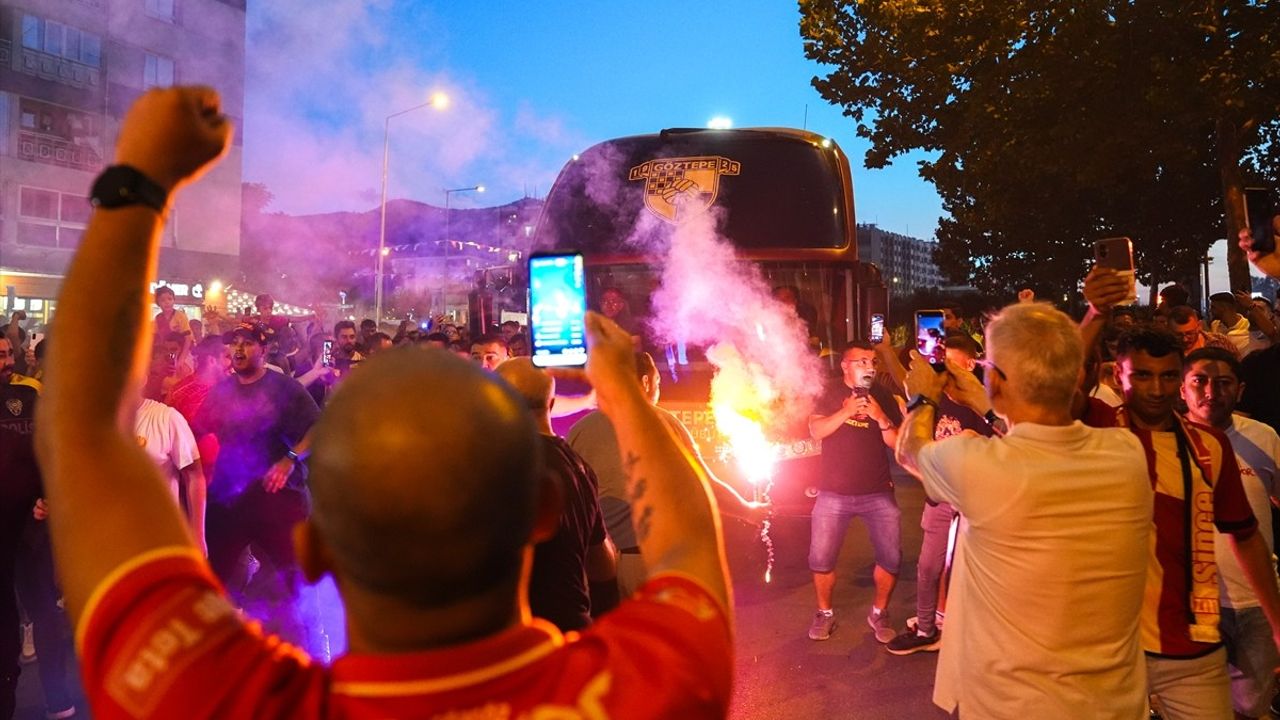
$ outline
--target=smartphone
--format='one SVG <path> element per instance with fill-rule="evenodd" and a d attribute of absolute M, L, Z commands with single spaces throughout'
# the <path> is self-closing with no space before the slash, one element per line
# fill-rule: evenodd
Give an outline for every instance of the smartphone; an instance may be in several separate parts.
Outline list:
<path fill-rule="evenodd" d="M 323 367 L 333 367 L 333 340 L 323 340 L 322 355 L 321 359 Z"/>
<path fill-rule="evenodd" d="M 870 328 L 869 339 L 871 343 L 878 344 L 883 342 L 885 317 L 882 313 L 872 313 L 870 319 Z"/>
<path fill-rule="evenodd" d="M 1253 240 L 1252 249 L 1260 253 L 1270 253 L 1276 251 L 1276 241 L 1277 233 L 1273 218 L 1278 214 L 1274 195 L 1268 188 L 1245 188 L 1246 216 Z"/>
<path fill-rule="evenodd" d="M 561 252 L 535 253 L 528 260 L 529 294 L 529 325 L 532 342 L 532 363 L 539 367 L 580 366 L 586 363 L 585 316 L 587 304 L 583 255 L 578 252 Z"/>
<path fill-rule="evenodd" d="M 1132 241 L 1127 237 L 1116 237 L 1099 240 L 1093 243 L 1095 261 L 1098 266 L 1114 270 L 1127 279 L 1129 290 L 1128 294 L 1122 304 L 1132 304 L 1137 301 L 1135 267 L 1133 258 Z"/>
<path fill-rule="evenodd" d="M 945 372 L 946 346 L 943 310 L 937 310 L 920 310 L 915 313 L 916 349 L 922 357 L 926 359 L 937 372 Z"/>

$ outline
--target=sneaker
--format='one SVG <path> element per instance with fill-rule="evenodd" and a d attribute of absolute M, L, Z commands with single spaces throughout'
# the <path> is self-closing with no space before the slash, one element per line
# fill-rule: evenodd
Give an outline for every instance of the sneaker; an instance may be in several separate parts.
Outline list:
<path fill-rule="evenodd" d="M 22 642 L 20 660 L 20 664 L 29 664 L 36 661 L 36 651 L 34 646 L 33 629 L 32 623 L 22 623 Z"/>
<path fill-rule="evenodd" d="M 941 631 L 935 629 L 931 636 L 922 636 L 914 630 L 900 634 L 886 644 L 886 649 L 891 653 L 897 655 L 907 655 L 919 652 L 933 652 L 938 650 L 940 646 Z"/>
<path fill-rule="evenodd" d="M 821 641 L 829 639 L 836 625 L 833 613 L 825 613 L 819 610 L 815 615 L 808 632 L 810 640 Z"/>
<path fill-rule="evenodd" d="M 877 614 L 874 610 L 867 616 L 867 621 L 870 627 L 874 630 L 876 640 L 881 643 L 887 643 L 895 638 L 897 634 L 893 629 L 889 620 L 887 611 L 883 611 Z"/>

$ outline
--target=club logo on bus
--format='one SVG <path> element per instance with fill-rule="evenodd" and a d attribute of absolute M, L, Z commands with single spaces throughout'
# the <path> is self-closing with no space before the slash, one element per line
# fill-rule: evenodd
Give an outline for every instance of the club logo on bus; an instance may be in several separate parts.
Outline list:
<path fill-rule="evenodd" d="M 665 221 L 675 224 L 681 223 L 711 207 L 717 198 L 721 175 L 740 175 L 741 163 L 721 156 L 701 156 L 697 157 L 667 158 L 647 161 L 631 169 L 629 177 L 630 181 L 645 180 L 645 203 L 647 208 Z"/>

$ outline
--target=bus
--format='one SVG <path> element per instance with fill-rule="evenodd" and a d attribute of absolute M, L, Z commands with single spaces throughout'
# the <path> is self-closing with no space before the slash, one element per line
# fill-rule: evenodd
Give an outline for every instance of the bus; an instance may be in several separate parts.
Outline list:
<path fill-rule="evenodd" d="M 839 353 L 848 342 L 868 334 L 871 313 L 886 313 L 887 291 L 876 266 L 858 261 L 852 181 L 847 156 L 833 140 L 811 132 L 785 128 L 669 129 L 653 134 L 612 139 L 592 146 L 567 163 L 550 189 L 534 232 L 534 250 L 578 250 L 584 252 L 589 304 L 634 332 L 640 345 L 653 356 L 663 377 L 660 405 L 676 414 L 693 433 L 705 458 L 720 477 L 748 493 L 751 489 L 735 469 L 708 406 L 712 368 L 698 347 L 666 346 L 648 333 L 652 297 L 661 279 L 663 261 L 628 241 L 642 219 L 676 225 L 691 213 L 717 209 L 721 235 L 731 243 L 738 261 L 756 264 L 775 296 L 793 304 L 827 373 L 838 373 Z M 778 442 L 781 450 L 772 495 L 778 513 L 807 514 L 816 485 L 816 455 L 821 451 L 803 426 L 791 428 Z M 670 201 L 670 187 L 682 189 L 685 202 L 678 205 Z M 815 385 L 829 378 L 814 377 Z"/>

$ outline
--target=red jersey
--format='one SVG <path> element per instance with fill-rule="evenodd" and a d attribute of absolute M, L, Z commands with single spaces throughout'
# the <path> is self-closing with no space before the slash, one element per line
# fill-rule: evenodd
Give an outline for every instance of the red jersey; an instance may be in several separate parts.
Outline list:
<path fill-rule="evenodd" d="M 168 404 L 175 408 L 191 426 L 213 386 L 200 381 L 197 375 L 192 374 L 180 379 L 170 390 Z M 205 477 L 211 479 L 219 448 L 217 437 L 210 433 L 196 438 Z"/>
<path fill-rule="evenodd" d="M 584 632 L 565 635 L 539 619 L 471 643 L 442 649 L 383 655 L 346 655 L 329 668 L 313 662 L 302 653 L 241 620 L 224 596 L 204 561 L 189 548 L 167 548 L 142 555 L 111 574 L 92 595 L 77 631 L 85 686 L 95 718 L 434 718 L 439 720 L 544 718 L 723 718 L 728 711 L 733 657 L 728 622 L 713 598 L 689 577 L 667 574 L 653 578 L 632 598 Z"/>
<path fill-rule="evenodd" d="M 1229 440 L 1220 432 L 1177 416 L 1178 426 L 1185 442 L 1188 473 L 1184 474 L 1178 434 L 1129 428 L 1143 444 L 1149 474 L 1155 494 L 1153 517 L 1155 528 L 1154 556 L 1149 566 L 1141 625 L 1144 648 L 1148 654 L 1176 658 L 1201 656 L 1216 649 L 1221 643 L 1218 626 L 1220 612 L 1218 571 L 1215 556 L 1214 529 L 1246 539 L 1258 527 L 1242 485 L 1239 468 Z M 1122 408 L 1113 421 L 1120 426 L 1130 425 Z M 1189 507 L 1186 499 L 1188 486 L 1193 500 Z"/>

